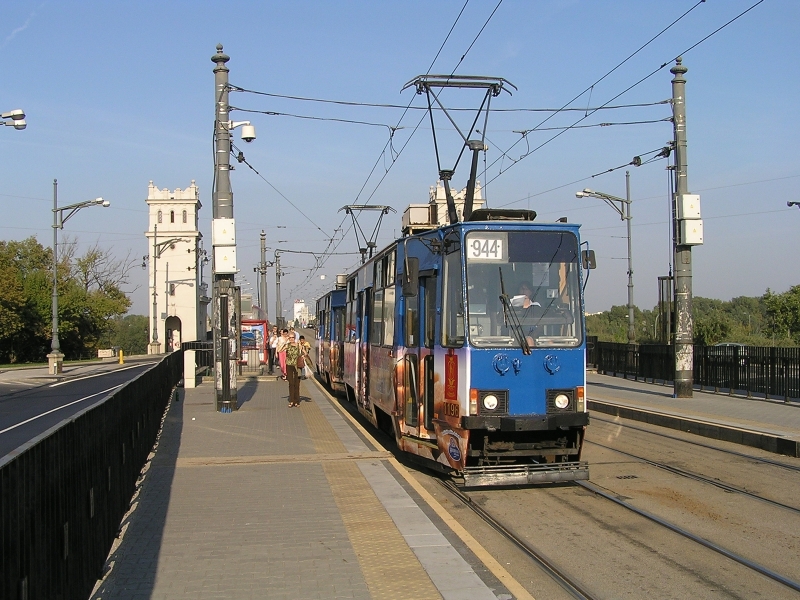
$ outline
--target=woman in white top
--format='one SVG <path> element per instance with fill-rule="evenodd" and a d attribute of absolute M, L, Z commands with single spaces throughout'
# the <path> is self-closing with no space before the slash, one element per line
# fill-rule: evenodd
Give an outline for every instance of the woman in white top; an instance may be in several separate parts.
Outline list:
<path fill-rule="evenodd" d="M 286 380 L 286 349 L 290 339 L 288 329 L 283 329 L 282 333 L 277 342 L 276 349 L 279 359 L 282 375 L 281 379 Z"/>

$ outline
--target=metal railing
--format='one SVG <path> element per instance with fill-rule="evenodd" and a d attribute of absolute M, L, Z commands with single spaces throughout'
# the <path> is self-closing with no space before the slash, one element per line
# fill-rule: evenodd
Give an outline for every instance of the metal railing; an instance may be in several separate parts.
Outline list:
<path fill-rule="evenodd" d="M 196 374 L 207 373 L 213 372 L 214 366 L 214 359 L 213 342 L 209 341 L 191 341 L 181 343 L 181 350 L 194 350 L 195 354 Z"/>
<path fill-rule="evenodd" d="M 179 351 L 167 355 L 157 364 L 106 397 L 0 459 L 0 598 L 27 600 L 35 598 L 87 598 L 102 573 L 104 564 L 136 488 L 136 482 L 153 446 L 174 387 L 183 374 L 183 353 Z"/>
<path fill-rule="evenodd" d="M 703 346 L 693 346 L 694 384 L 702 391 L 781 399 L 786 401 L 800 399 L 800 347 Z M 630 345 L 622 343 L 599 342 L 595 344 L 594 353 L 598 372 L 622 377 L 667 384 L 674 380 L 674 347 L 669 345 Z"/>

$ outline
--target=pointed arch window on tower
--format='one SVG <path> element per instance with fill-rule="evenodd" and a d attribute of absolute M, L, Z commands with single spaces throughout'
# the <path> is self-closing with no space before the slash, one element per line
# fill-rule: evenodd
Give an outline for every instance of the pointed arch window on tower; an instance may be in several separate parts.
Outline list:
<path fill-rule="evenodd" d="M 187 216 L 188 218 L 187 212 L 188 211 L 184 210 L 182 212 L 182 221 L 184 224 L 187 223 Z"/>
<path fill-rule="evenodd" d="M 173 210 L 174 211 L 170 211 L 170 223 L 175 223 L 175 211 Z"/>
<path fill-rule="evenodd" d="M 161 210 L 159 210 L 157 214 L 157 221 L 160 225 L 162 222 L 163 216 Z"/>

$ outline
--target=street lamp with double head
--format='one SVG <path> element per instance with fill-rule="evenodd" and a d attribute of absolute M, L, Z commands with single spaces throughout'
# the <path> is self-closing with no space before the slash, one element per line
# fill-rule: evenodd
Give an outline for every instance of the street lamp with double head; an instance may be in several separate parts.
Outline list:
<path fill-rule="evenodd" d="M 626 199 L 588 189 L 576 192 L 576 197 L 580 198 L 587 197 L 597 198 L 602 200 L 616 211 L 620 215 L 621 219 L 627 222 L 628 266 L 628 331 L 627 335 L 629 344 L 635 344 L 635 327 L 634 316 L 632 255 L 631 232 L 631 219 L 630 180 L 629 171 L 626 171 Z"/>
<path fill-rule="evenodd" d="M 17 109 L 0 114 L 0 122 L 6 126 L 11 126 L 18 130 L 23 130 L 26 128 L 27 124 L 25 120 L 25 112 L 21 109 Z"/>
<path fill-rule="evenodd" d="M 47 355 L 50 375 L 59 374 L 63 371 L 63 354 L 60 349 L 60 342 L 58 334 L 58 308 L 57 275 L 58 262 L 57 245 L 58 230 L 63 229 L 64 223 L 76 213 L 83 208 L 91 206 L 99 206 L 106 207 L 110 206 L 110 202 L 100 197 L 95 199 L 81 202 L 61 207 L 57 207 L 57 180 L 54 179 L 53 184 L 53 263 L 52 317 L 52 330 L 51 353 Z"/>

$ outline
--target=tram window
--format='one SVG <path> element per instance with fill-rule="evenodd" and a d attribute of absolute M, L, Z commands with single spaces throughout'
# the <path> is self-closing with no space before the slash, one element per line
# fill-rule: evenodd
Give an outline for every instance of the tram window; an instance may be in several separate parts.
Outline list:
<path fill-rule="evenodd" d="M 356 337 L 356 320 L 357 318 L 356 313 L 357 309 L 357 305 L 356 301 L 348 302 L 348 309 L 347 332 L 346 341 L 355 341 Z"/>
<path fill-rule="evenodd" d="M 338 308 L 333 310 L 334 316 L 334 339 L 337 341 L 344 341 L 345 325 L 345 318 L 344 307 Z"/>
<path fill-rule="evenodd" d="M 405 346 L 409 348 L 416 348 L 418 344 L 419 316 L 418 305 L 418 297 L 405 297 L 405 318 L 404 322 L 405 336 Z"/>
<path fill-rule="evenodd" d="M 383 346 L 392 346 L 394 341 L 394 329 L 395 295 L 395 287 L 389 287 L 384 292 L 383 319 Z"/>
<path fill-rule="evenodd" d="M 394 285 L 395 281 L 395 273 L 396 269 L 395 260 L 395 251 L 391 251 L 385 258 L 386 264 L 385 272 L 386 276 L 386 286 Z"/>
<path fill-rule="evenodd" d="M 383 270 L 384 264 L 382 259 L 380 259 L 375 261 L 374 266 L 375 270 L 374 277 L 374 288 L 382 288 L 384 285 L 384 279 Z"/>
<path fill-rule="evenodd" d="M 424 342 L 426 348 L 433 348 L 435 343 L 436 304 L 436 299 L 437 277 L 428 277 L 424 279 L 424 317 L 425 321 Z"/>
<path fill-rule="evenodd" d="M 378 290 L 374 292 L 373 300 L 372 323 L 370 338 L 373 345 L 381 345 L 383 338 L 383 333 L 382 329 L 383 325 L 383 290 Z"/>
<path fill-rule="evenodd" d="M 464 303 L 462 295 L 461 259 L 460 252 L 452 252 L 444 257 L 444 274 L 441 345 L 445 347 L 462 347 L 465 340 L 465 324 Z"/>
<path fill-rule="evenodd" d="M 404 363 L 405 368 L 404 372 L 405 378 L 405 417 L 406 425 L 413 427 L 418 427 L 418 419 L 419 411 L 417 390 L 418 392 L 418 357 L 414 354 L 409 354 L 405 356 Z"/>
<path fill-rule="evenodd" d="M 467 249 L 466 274 L 470 342 L 477 347 L 512 347 L 518 345 L 518 334 L 510 324 L 512 315 L 530 344 L 540 347 L 575 347 L 581 342 L 580 305 L 579 256 L 577 240 L 573 233 L 541 231 L 477 232 L 467 233 L 465 245 Z M 510 297 L 510 306 L 505 311 L 497 299 L 503 291 Z M 498 252 L 484 251 L 487 242 L 497 242 Z"/>

